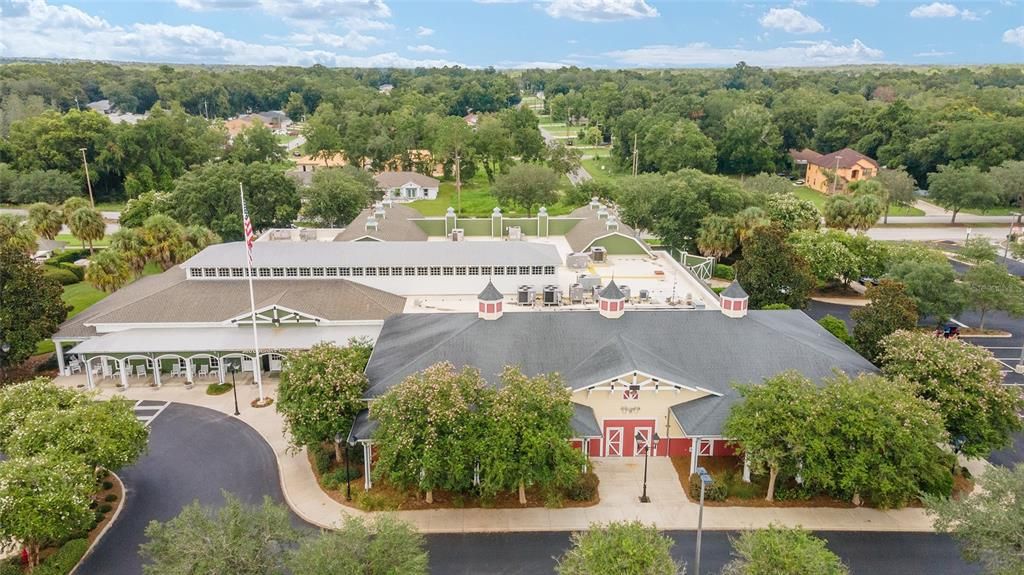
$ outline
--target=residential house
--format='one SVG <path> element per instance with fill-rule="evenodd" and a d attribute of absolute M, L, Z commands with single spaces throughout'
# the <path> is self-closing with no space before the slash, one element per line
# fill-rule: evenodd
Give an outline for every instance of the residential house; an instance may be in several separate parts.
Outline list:
<path fill-rule="evenodd" d="M 389 197 L 397 201 L 432 200 L 437 198 L 440 182 L 435 178 L 414 172 L 402 171 L 388 172 L 380 172 L 374 176 L 379 188 Z"/>
<path fill-rule="evenodd" d="M 879 166 L 875 160 L 850 148 L 844 148 L 840 150 L 824 155 L 809 149 L 790 151 L 790 155 L 797 166 L 806 166 L 804 179 L 807 186 L 822 193 L 828 194 L 845 192 L 848 184 L 857 181 L 868 179 L 878 174 Z M 835 174 L 837 178 L 831 179 L 828 174 Z"/>

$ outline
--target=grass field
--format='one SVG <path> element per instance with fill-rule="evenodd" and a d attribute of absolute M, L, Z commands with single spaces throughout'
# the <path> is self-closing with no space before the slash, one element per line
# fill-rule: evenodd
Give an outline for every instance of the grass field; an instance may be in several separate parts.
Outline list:
<path fill-rule="evenodd" d="M 1012 215 L 1014 213 L 1018 213 L 1022 210 L 1014 207 L 1000 207 L 986 210 L 982 210 L 970 208 L 961 209 L 960 213 L 963 213 L 975 215 L 1002 216 Z"/>
<path fill-rule="evenodd" d="M 494 207 L 498 206 L 497 200 L 490 194 L 490 185 L 485 174 L 481 171 L 470 180 L 463 183 L 461 198 L 462 215 L 470 217 L 488 217 L 492 212 Z M 435 217 L 442 216 L 446 213 L 448 207 L 458 208 L 454 181 L 442 181 L 437 199 L 433 200 L 420 200 L 409 203 L 409 206 L 418 210 L 425 216 Z M 553 205 L 547 206 L 548 213 L 553 216 L 567 214 L 578 206 L 565 206 L 559 202 Z M 526 215 L 524 211 L 503 208 L 503 213 L 509 217 Z M 564 175 L 560 180 L 560 189 L 565 190 L 571 185 Z"/>
<path fill-rule="evenodd" d="M 794 187 L 794 194 L 801 199 L 812 202 L 820 210 L 822 210 L 827 196 L 808 187 L 804 186 Z M 925 215 L 923 211 L 914 207 L 891 206 L 889 212 L 889 216 L 921 216 Z"/>
<path fill-rule="evenodd" d="M 629 176 L 629 174 L 618 172 L 613 164 L 606 155 L 599 159 L 597 158 L 585 159 L 581 161 L 581 164 L 596 182 L 601 183 L 610 183 Z"/>
<path fill-rule="evenodd" d="M 67 242 L 69 248 L 83 248 L 82 242 L 70 234 L 58 234 L 54 240 Z M 110 236 L 108 235 L 101 239 L 93 242 L 93 247 L 104 247 L 109 246 L 110 240 Z M 83 247 L 88 249 L 88 244 Z"/>

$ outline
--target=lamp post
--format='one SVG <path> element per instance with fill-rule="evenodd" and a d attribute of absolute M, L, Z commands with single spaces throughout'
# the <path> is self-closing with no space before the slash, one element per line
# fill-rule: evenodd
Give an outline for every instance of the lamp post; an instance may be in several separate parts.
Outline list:
<path fill-rule="evenodd" d="M 1021 216 L 1024 214 L 1017 212 L 1011 212 L 1011 216 L 1015 216 L 1017 220 L 1015 223 L 1012 218 L 1011 217 L 1010 226 L 1008 233 L 1004 250 L 1004 262 L 1009 268 L 1009 263 L 1008 254 L 1013 234 L 1014 225 L 1020 223 Z"/>
<path fill-rule="evenodd" d="M 9 352 L 11 348 L 10 343 L 4 340 L 0 339 L 0 382 L 6 378 L 6 357 Z"/>
<path fill-rule="evenodd" d="M 237 388 L 235 382 L 235 364 L 232 362 L 230 365 L 230 370 L 232 381 L 232 389 L 234 400 L 234 415 L 239 416 L 240 414 L 237 397 Z"/>
<path fill-rule="evenodd" d="M 350 446 L 352 446 L 356 443 L 347 439 L 342 433 L 337 433 L 334 438 L 336 445 L 340 445 L 344 442 L 345 471 L 346 469 L 346 501 L 351 501 L 351 483 L 350 460 Z"/>
<path fill-rule="evenodd" d="M 699 476 L 701 481 L 700 500 L 696 541 L 696 553 L 694 575 L 700 575 L 701 548 L 702 528 L 702 523 L 704 504 L 705 487 L 711 484 L 713 480 L 704 467 L 697 467 L 696 472 Z"/>
<path fill-rule="evenodd" d="M 648 457 L 652 446 L 656 449 L 657 444 L 660 439 L 659 435 L 655 432 L 653 432 L 650 438 L 646 437 L 638 431 L 635 436 L 636 441 L 638 444 L 645 441 L 644 462 L 644 467 L 643 490 L 640 501 L 644 503 L 649 503 L 650 499 L 647 494 Z"/>
<path fill-rule="evenodd" d="M 93 196 L 93 193 L 86 155 L 87 148 L 78 148 L 82 155 L 83 164 L 86 178 L 87 182 L 87 186 L 90 198 L 90 203 L 92 208 L 95 208 L 95 204 Z"/>

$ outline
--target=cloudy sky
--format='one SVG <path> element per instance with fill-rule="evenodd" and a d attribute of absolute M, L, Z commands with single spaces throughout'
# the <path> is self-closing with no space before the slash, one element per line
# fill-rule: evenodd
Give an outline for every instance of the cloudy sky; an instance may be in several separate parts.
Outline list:
<path fill-rule="evenodd" d="M 793 0 L 787 3 L 729 0 L 233 0 L 0 0 L 0 57 L 57 57 L 130 61 L 219 64 L 365 66 L 494 66 L 502 68 L 576 66 L 587 67 L 664 67 L 729 66 L 741 60 L 761 66 L 811 66 L 884 62 L 917 64 L 1024 63 L 1024 0 L 913 2 L 894 0 Z"/>

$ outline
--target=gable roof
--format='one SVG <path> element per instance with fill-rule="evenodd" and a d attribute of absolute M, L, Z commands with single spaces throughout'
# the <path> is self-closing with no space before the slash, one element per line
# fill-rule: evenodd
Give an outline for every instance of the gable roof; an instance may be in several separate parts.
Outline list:
<path fill-rule="evenodd" d="M 386 189 L 391 189 L 400 187 L 411 182 L 422 188 L 438 188 L 440 184 L 439 180 L 416 172 L 402 171 L 387 171 L 375 174 L 374 177 L 380 187 Z"/>
<path fill-rule="evenodd" d="M 733 389 L 733 383 L 755 383 L 787 369 L 795 369 L 817 382 L 839 369 L 848 373 L 877 372 L 876 368 L 799 310 L 752 311 L 742 320 L 731 319 L 716 311 L 645 311 L 635 310 L 612 322 L 605 321 L 594 311 L 506 314 L 498 321 L 479 320 L 476 314 L 399 314 L 386 321 L 365 372 L 370 383 L 366 398 L 377 398 L 410 375 L 441 361 L 449 361 L 457 368 L 475 366 L 489 382 L 497 382 L 505 365 L 517 365 L 528 375 L 558 372 L 572 389 L 579 389 L 639 370 L 673 383 L 727 397 L 730 404 L 738 399 Z"/>
<path fill-rule="evenodd" d="M 830 169 L 841 168 L 850 168 L 857 164 L 861 160 L 867 161 L 877 169 L 879 165 L 875 160 L 851 148 L 847 147 L 840 150 L 824 155 L 812 150 L 807 149 L 801 150 L 790 150 L 790 156 L 798 163 L 807 163 Z"/>
<path fill-rule="evenodd" d="M 645 251 L 649 251 L 648 247 L 643 242 L 636 239 L 634 230 L 620 221 L 618 223 L 618 229 L 614 231 L 608 230 L 606 221 L 597 217 L 597 210 L 592 209 L 588 206 L 584 206 L 573 211 L 568 217 L 573 218 L 580 218 L 580 221 L 564 235 L 574 252 L 583 252 L 597 239 L 611 235 L 619 235 L 637 241 Z"/>
<path fill-rule="evenodd" d="M 341 232 L 335 237 L 333 241 L 351 241 L 367 237 L 385 241 L 424 241 L 428 240 L 428 234 L 412 219 L 423 218 L 422 214 L 413 208 L 395 202 L 390 208 L 385 208 L 385 220 L 378 220 L 378 230 L 367 230 L 365 226 L 366 221 L 374 212 L 373 208 L 368 208 L 364 210 Z"/>
<path fill-rule="evenodd" d="M 189 281 L 184 270 L 176 267 L 161 274 L 141 279 L 117 291 L 63 324 L 54 337 L 59 338 L 90 337 L 96 335 L 95 324 L 203 323 L 228 321 L 249 311 L 248 282 L 243 280 Z M 343 279 L 257 281 L 253 283 L 256 308 L 280 307 L 327 320 L 383 320 L 403 310 L 405 305 L 404 297 Z"/>

